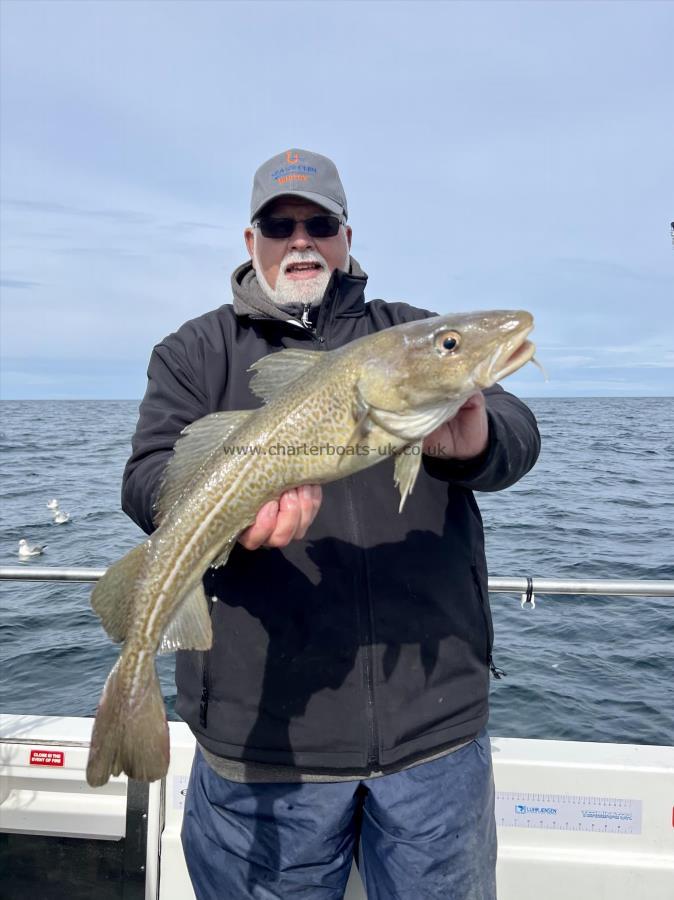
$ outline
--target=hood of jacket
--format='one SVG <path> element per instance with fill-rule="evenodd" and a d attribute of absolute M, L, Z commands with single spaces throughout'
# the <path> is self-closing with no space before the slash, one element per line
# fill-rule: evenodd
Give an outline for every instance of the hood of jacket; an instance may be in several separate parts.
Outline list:
<path fill-rule="evenodd" d="M 231 277 L 234 310 L 237 315 L 259 319 L 298 320 L 304 311 L 301 303 L 280 305 L 274 304 L 263 291 L 258 281 L 251 261 L 249 260 L 234 270 Z M 327 298 L 335 296 L 345 305 L 358 301 L 364 303 L 364 291 L 367 280 L 367 275 L 355 259 L 350 257 L 349 273 L 339 269 L 334 269 L 321 303 Z"/>

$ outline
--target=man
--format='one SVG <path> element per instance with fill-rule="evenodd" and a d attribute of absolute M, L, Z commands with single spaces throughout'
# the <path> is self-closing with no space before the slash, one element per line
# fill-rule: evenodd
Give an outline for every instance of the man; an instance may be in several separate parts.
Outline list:
<path fill-rule="evenodd" d="M 198 898 L 342 898 L 355 849 L 369 898 L 437 898 L 494 900 L 496 839 L 490 746 L 486 731 L 492 635 L 481 519 L 472 490 L 498 490 L 514 483 L 535 464 L 540 440 L 532 413 L 498 385 L 472 397 L 455 416 L 426 440 L 424 462 L 413 494 L 399 515 L 391 460 L 334 483 L 292 490 L 265 506 L 240 538 L 225 567 L 206 574 L 214 633 L 212 650 L 177 654 L 177 708 L 199 742 L 187 794 L 183 834 L 186 859 Z M 254 408 L 260 403 L 249 390 L 248 367 L 260 357 L 289 346 L 324 351 L 392 325 L 433 314 L 404 304 L 363 300 L 366 276 L 349 252 L 352 236 L 344 191 L 334 163 L 317 153 L 291 149 L 261 165 L 254 178 L 250 225 L 243 233 L 250 259 L 232 273 L 233 302 L 187 323 L 155 347 L 123 489 L 123 507 L 149 534 L 153 529 L 153 505 L 165 465 L 181 430 L 195 419 L 218 410 Z"/>

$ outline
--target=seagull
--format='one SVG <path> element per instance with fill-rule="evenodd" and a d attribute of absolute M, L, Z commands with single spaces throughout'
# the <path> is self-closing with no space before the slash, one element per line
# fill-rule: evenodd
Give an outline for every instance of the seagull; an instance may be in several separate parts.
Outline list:
<path fill-rule="evenodd" d="M 57 525 L 60 524 L 67 524 L 70 520 L 70 515 L 67 513 L 60 510 L 53 510 L 53 523 Z"/>
<path fill-rule="evenodd" d="M 42 554 L 47 545 L 29 544 L 26 539 L 21 539 L 19 542 L 19 548 L 18 553 L 19 557 L 24 558 L 40 555 Z"/>
<path fill-rule="evenodd" d="M 58 509 L 59 505 L 58 500 L 54 498 L 49 500 L 46 505 L 48 509 L 53 510 L 54 510 Z"/>

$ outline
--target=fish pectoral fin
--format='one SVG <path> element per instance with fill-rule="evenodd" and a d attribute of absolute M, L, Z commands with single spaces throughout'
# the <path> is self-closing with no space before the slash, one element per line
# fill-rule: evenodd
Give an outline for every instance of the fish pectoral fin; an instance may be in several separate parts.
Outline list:
<path fill-rule="evenodd" d="M 363 402 L 357 393 L 357 398 L 353 405 L 353 414 L 355 422 L 354 428 L 345 446 L 358 445 L 362 439 L 366 438 L 371 430 L 371 424 L 369 420 L 369 407 Z M 345 455 L 341 455 L 337 463 L 338 470 L 345 457 Z"/>
<path fill-rule="evenodd" d="M 179 650 L 207 650 L 211 648 L 212 642 L 212 626 L 206 597 L 201 580 L 195 587 L 188 592 L 179 607 L 173 619 L 165 631 L 158 650 L 159 653 L 167 653 Z"/>
<path fill-rule="evenodd" d="M 185 491 L 191 481 L 213 452 L 221 448 L 232 434 L 242 426 L 255 410 L 217 412 L 201 418 L 185 428 L 175 445 L 174 452 L 166 467 L 156 503 L 155 524 L 159 525 L 165 518 Z"/>
<path fill-rule="evenodd" d="M 290 383 L 301 377 L 321 360 L 325 359 L 327 354 L 323 351 L 310 351 L 290 348 L 267 355 L 254 363 L 248 371 L 255 372 L 250 383 L 250 388 L 254 394 L 266 402 L 269 402 L 282 394 Z"/>
<path fill-rule="evenodd" d="M 116 563 L 110 567 L 94 587 L 91 597 L 91 605 L 99 617 L 109 637 L 118 643 L 126 639 L 129 622 L 133 613 L 135 594 L 135 584 L 141 567 L 150 548 L 146 541 L 129 552 Z"/>
<path fill-rule="evenodd" d="M 422 457 L 422 441 L 418 441 L 408 445 L 400 450 L 396 455 L 394 471 L 394 483 L 400 489 L 401 498 L 399 512 L 403 509 L 407 497 L 411 494 L 420 469 Z"/>
<path fill-rule="evenodd" d="M 370 417 L 375 423 L 394 436 L 412 443 L 429 434 L 442 424 L 452 418 L 468 397 L 464 396 L 438 405 L 402 412 L 397 412 L 371 406 Z"/>

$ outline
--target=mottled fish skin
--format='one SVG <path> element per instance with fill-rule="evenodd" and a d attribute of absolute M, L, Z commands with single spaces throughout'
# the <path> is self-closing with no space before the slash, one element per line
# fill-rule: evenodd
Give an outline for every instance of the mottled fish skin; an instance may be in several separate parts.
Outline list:
<path fill-rule="evenodd" d="M 520 367 L 533 356 L 534 346 L 525 338 L 534 325 L 530 314 L 523 311 L 496 311 L 433 317 L 404 324 L 364 337 L 336 350 L 306 354 L 296 377 L 258 410 L 253 411 L 234 432 L 219 440 L 195 464 L 195 473 L 149 540 L 111 569 L 92 594 L 92 603 L 112 638 L 125 641 L 121 657 L 106 684 L 93 735 L 87 777 L 91 784 L 103 784 L 112 775 L 124 770 L 132 778 L 150 780 L 164 776 L 168 763 L 168 738 L 163 711 L 159 722 L 157 696 L 161 700 L 153 661 L 164 636 L 192 592 L 200 593 L 203 573 L 254 520 L 261 506 L 292 486 L 332 482 L 383 460 L 377 448 L 401 449 L 420 440 L 453 415 L 468 397 Z M 301 445 L 367 446 L 370 452 L 348 455 L 279 454 L 274 448 Z M 171 648 L 206 649 L 210 646 L 210 621 L 195 631 L 189 621 Z M 254 366 L 257 370 L 277 363 L 272 355 Z M 456 348 L 446 351 L 443 341 L 458 339 Z M 224 445 L 246 452 L 225 452 Z M 119 612 L 126 602 L 126 618 Z"/>

